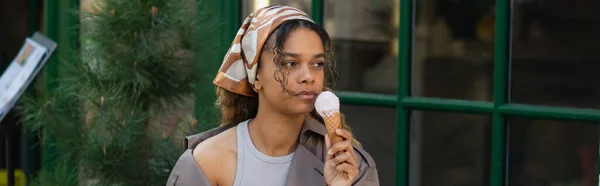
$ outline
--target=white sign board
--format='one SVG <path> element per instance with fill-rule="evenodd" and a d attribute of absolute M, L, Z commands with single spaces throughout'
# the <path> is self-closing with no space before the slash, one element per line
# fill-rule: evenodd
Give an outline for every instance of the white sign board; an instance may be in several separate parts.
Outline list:
<path fill-rule="evenodd" d="M 38 33 L 36 33 L 33 39 L 28 37 L 18 54 L 0 77 L 0 122 L 5 116 L 8 113 L 22 94 L 33 80 L 42 67 L 48 59 L 56 47 L 55 43 L 42 36 Z"/>

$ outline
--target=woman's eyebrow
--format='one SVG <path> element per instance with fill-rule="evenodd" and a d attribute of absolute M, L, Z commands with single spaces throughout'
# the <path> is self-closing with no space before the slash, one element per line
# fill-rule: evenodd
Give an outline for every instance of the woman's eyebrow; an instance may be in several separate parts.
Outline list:
<path fill-rule="evenodd" d="M 286 56 L 296 58 L 300 56 L 300 54 L 287 52 L 283 52 L 284 56 Z M 316 54 L 312 57 L 316 59 L 317 58 L 325 57 L 325 54 L 323 53 L 318 53 L 320 54 Z"/>
<path fill-rule="evenodd" d="M 283 51 L 283 55 L 288 57 L 292 57 L 295 58 L 299 56 L 300 55 L 296 53 L 284 52 Z"/>

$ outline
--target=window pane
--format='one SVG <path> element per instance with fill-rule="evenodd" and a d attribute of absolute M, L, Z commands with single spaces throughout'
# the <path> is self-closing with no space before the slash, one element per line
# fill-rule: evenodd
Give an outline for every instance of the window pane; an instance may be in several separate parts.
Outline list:
<path fill-rule="evenodd" d="M 471 0 L 467 1 L 447 0 L 416 0 L 416 23 L 414 43 L 413 81 L 413 95 L 419 96 L 487 101 L 492 101 L 492 84 L 495 28 L 495 0 Z"/>
<path fill-rule="evenodd" d="M 573 1 L 555 0 L 533 1 L 517 0 L 514 4 L 514 11 L 512 55 L 512 85 L 511 100 L 518 103 L 595 108 L 600 108 L 600 77 L 597 73 L 600 68 L 600 63 L 598 63 L 600 46 L 600 39 L 597 35 L 600 31 L 600 21 L 597 14 L 600 2 L 596 0 L 583 0 Z"/>
<path fill-rule="evenodd" d="M 395 94 L 398 82 L 398 61 L 397 54 L 399 15 L 399 0 L 373 0 L 369 1 L 361 0 L 325 0 L 325 13 L 324 26 L 333 39 L 334 48 L 337 64 L 336 69 L 339 75 L 335 88 L 340 90 Z"/>
<path fill-rule="evenodd" d="M 514 186 L 549 185 L 596 185 L 598 182 L 598 176 L 596 167 L 598 152 L 598 130 L 597 126 L 590 124 L 571 122 L 540 120 L 535 120 L 520 118 L 509 118 L 509 185 Z"/>
<path fill-rule="evenodd" d="M 480 186 L 489 185 L 490 153 L 490 139 L 491 117 L 484 115 L 477 115 L 450 113 L 422 111 L 413 111 L 411 118 L 412 135 L 411 139 L 410 156 L 410 174 L 411 186 L 430 186 L 451 185 Z"/>
<path fill-rule="evenodd" d="M 243 0 L 242 2 L 241 0 L 242 6 L 242 12 L 241 16 L 242 16 L 241 20 L 243 21 L 249 14 L 258 9 L 264 7 L 271 5 L 285 5 L 297 8 L 305 12 L 309 15 L 311 15 L 311 0 Z"/>
<path fill-rule="evenodd" d="M 378 174 L 379 174 L 380 185 L 394 185 L 396 172 L 395 169 L 396 156 L 395 152 L 396 148 L 396 119 L 395 108 L 386 108 L 365 106 L 347 105 L 341 105 L 341 111 L 345 114 L 346 120 L 352 129 L 354 137 L 358 140 L 374 159 L 377 165 Z"/>

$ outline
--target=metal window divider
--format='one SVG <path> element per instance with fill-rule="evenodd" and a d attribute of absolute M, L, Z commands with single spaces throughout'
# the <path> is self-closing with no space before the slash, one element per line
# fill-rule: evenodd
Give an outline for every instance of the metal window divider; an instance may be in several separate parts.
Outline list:
<path fill-rule="evenodd" d="M 397 129 L 396 168 L 396 185 L 405 186 L 409 184 L 409 157 L 410 129 L 410 117 L 411 111 L 401 100 L 410 96 L 411 82 L 411 66 L 414 42 L 413 44 L 415 5 L 414 7 L 415 0 L 400 0 L 399 8 L 400 12 L 399 40 L 398 45 L 399 50 L 398 57 L 398 73 L 397 108 L 396 114 L 397 116 Z"/>
<path fill-rule="evenodd" d="M 79 0 L 66 0 L 64 1 L 44 1 L 44 20 L 43 33 L 49 38 L 57 42 L 56 54 L 51 57 L 44 70 L 43 78 L 44 87 L 51 91 L 55 89 L 58 85 L 55 79 L 60 75 L 59 71 L 60 67 L 59 62 L 59 58 L 68 53 L 68 50 L 78 47 L 79 43 L 79 35 L 78 30 L 70 30 L 79 23 L 79 18 L 71 13 L 71 10 L 79 10 Z M 53 145 L 46 145 L 50 140 L 50 143 L 57 141 L 47 130 L 42 130 L 42 156 L 41 161 L 43 167 L 51 167 L 49 170 L 56 166 L 60 156 L 60 152 Z M 74 164 L 73 167 L 66 167 L 70 169 L 75 169 Z"/>
<path fill-rule="evenodd" d="M 498 0 L 496 3 L 496 26 L 494 62 L 493 105 L 494 111 L 492 115 L 491 144 L 490 186 L 502 186 L 507 184 L 507 164 L 508 160 L 507 149 L 507 128 L 505 116 L 499 110 L 500 107 L 507 103 L 509 82 L 508 77 L 508 68 L 510 61 L 510 47 L 511 9 L 510 0 Z"/>
<path fill-rule="evenodd" d="M 315 23 L 316 23 L 324 27 L 324 5 L 324 1 L 326 0 L 312 0 L 311 3 L 311 17 Z"/>

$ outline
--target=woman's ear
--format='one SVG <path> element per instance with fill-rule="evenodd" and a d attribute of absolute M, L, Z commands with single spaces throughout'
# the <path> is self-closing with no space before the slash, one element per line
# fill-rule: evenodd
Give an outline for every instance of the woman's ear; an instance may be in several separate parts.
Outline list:
<path fill-rule="evenodd" d="M 256 78 L 254 82 L 254 86 L 253 87 L 254 91 L 258 93 L 258 89 L 259 91 L 262 87 L 262 85 L 257 75 Z"/>

